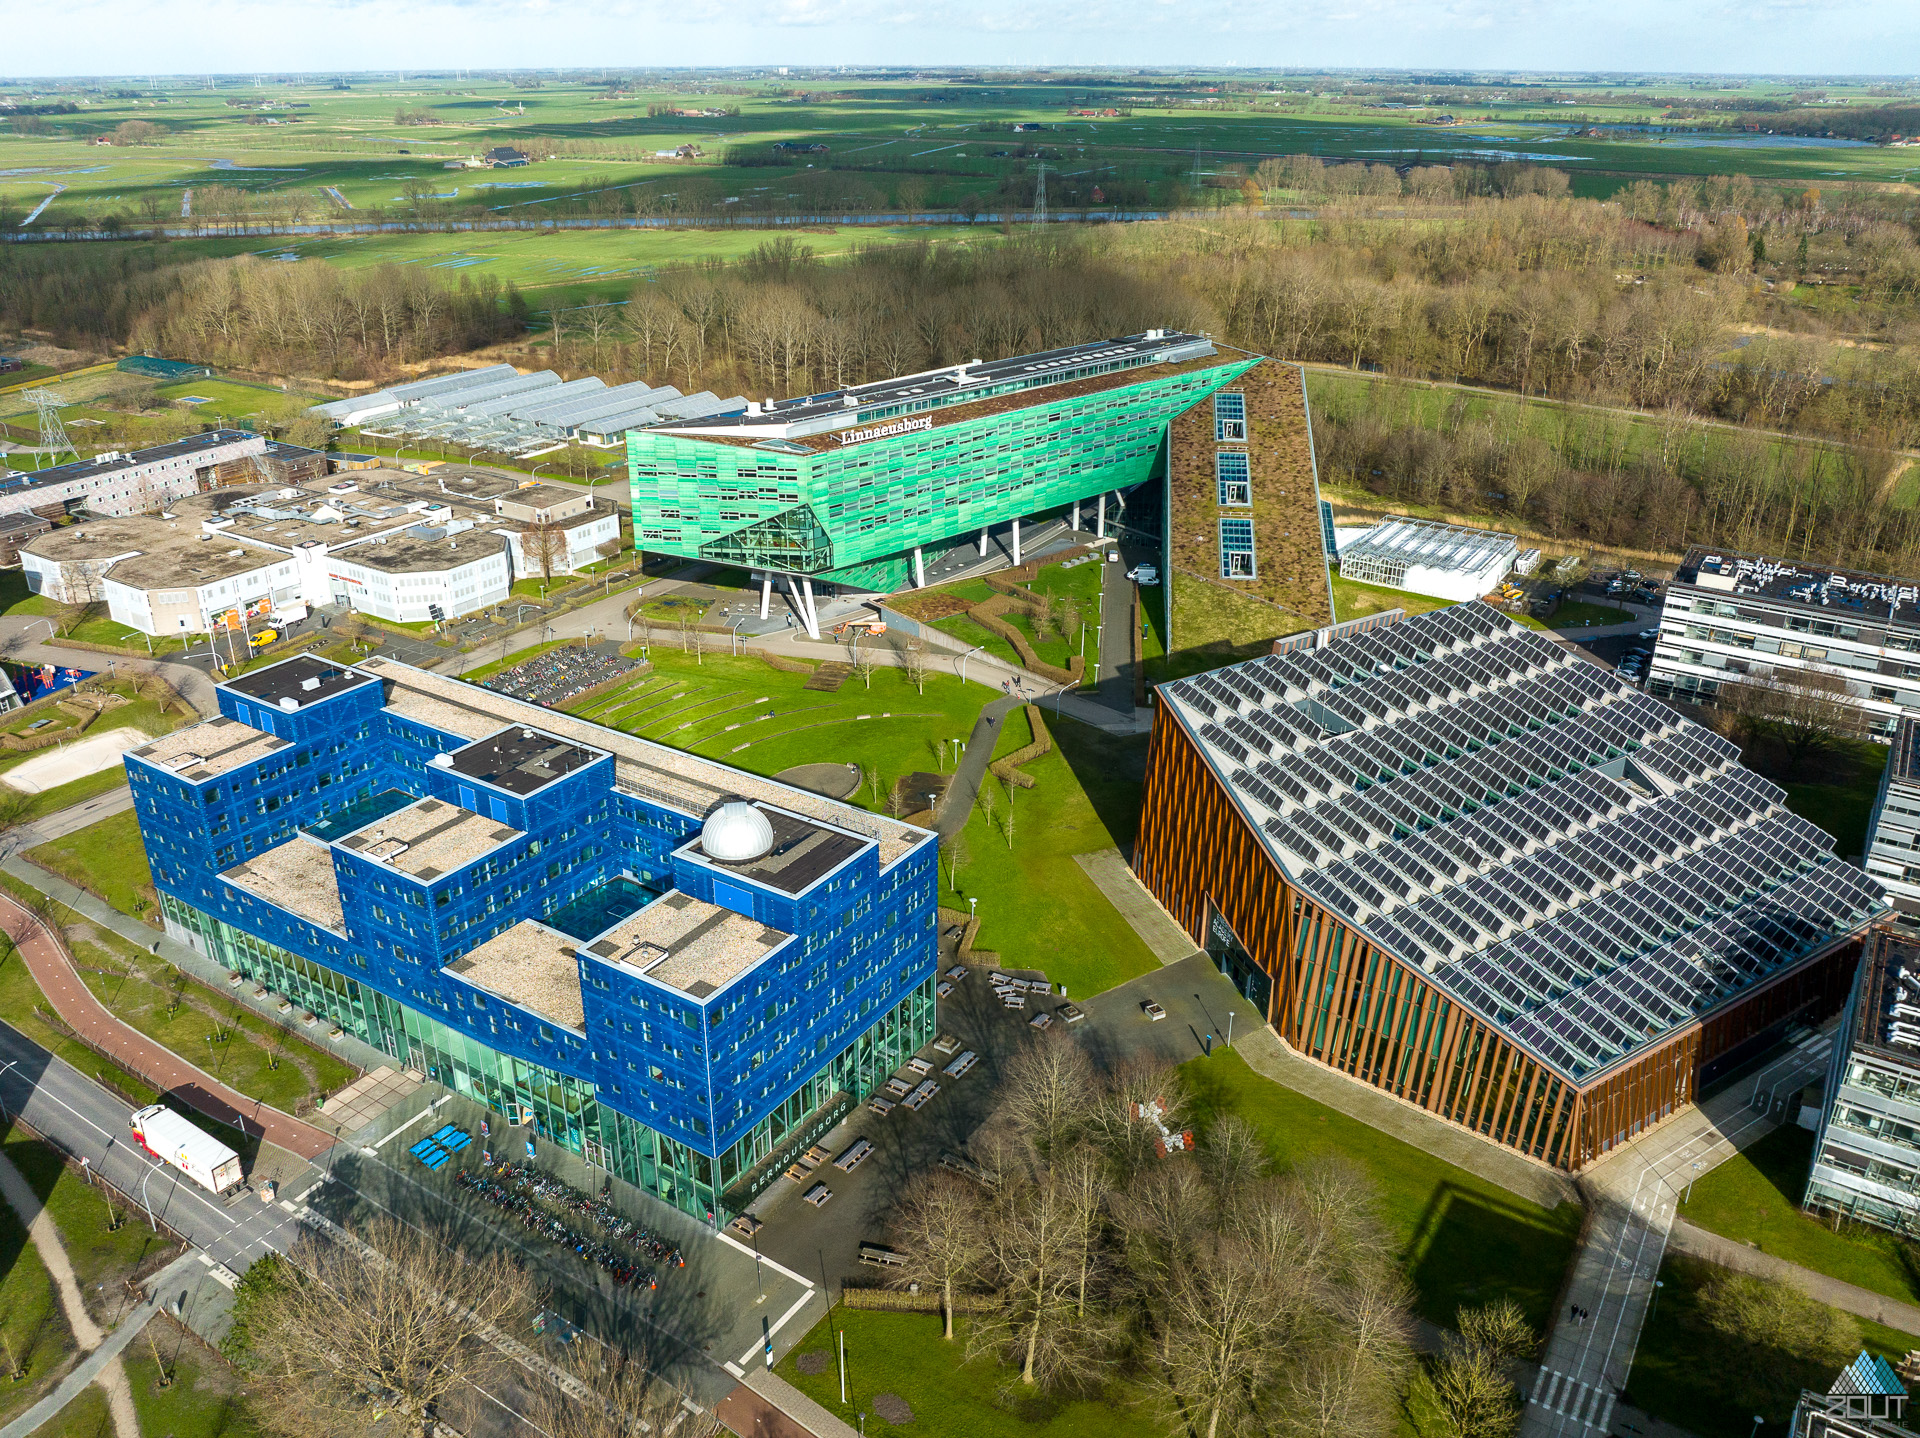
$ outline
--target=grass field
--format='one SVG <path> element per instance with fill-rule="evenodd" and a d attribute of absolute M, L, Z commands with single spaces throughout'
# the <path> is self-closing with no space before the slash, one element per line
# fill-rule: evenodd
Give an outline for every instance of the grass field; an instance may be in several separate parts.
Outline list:
<path fill-rule="evenodd" d="M 868 684 L 856 673 L 833 695 L 804 690 L 805 675 L 778 672 L 757 658 L 710 655 L 701 660 L 656 641 L 652 674 L 573 708 L 582 717 L 769 776 L 807 762 L 852 762 L 878 777 L 878 785 L 863 786 L 852 802 L 881 811 L 896 780 L 912 772 L 947 772 L 953 765 L 952 739 L 965 739 L 994 691 L 947 673 L 930 674 L 922 692 L 897 668 L 876 668 Z M 980 946 L 999 950 L 1008 964 L 1042 967 L 1077 994 L 1095 993 L 1155 966 L 1153 956 L 1072 859 L 1074 855 L 1130 842 L 1144 762 L 1144 740 L 1119 741 L 1048 713 L 1046 723 L 1055 731 L 1057 750 L 1028 767 L 1039 783 L 1015 797 L 1013 846 L 977 805 L 965 835 L 968 857 L 960 868 L 960 894 L 947 888 L 943 901 L 964 908 L 964 896 L 980 899 Z M 1018 743 L 1028 742 L 1024 718 L 1008 724 Z"/>
<path fill-rule="evenodd" d="M 53 1284 L 44 1264 L 10 1205 L 0 1202 L 0 1338 L 26 1376 L 16 1382 L 0 1383 L 0 1423 L 36 1401 L 73 1348 L 71 1332 L 62 1316 Z M 5 1145 L 10 1157 L 14 1144 Z"/>
<path fill-rule="evenodd" d="M 1400 1247 L 1401 1263 L 1415 1291 L 1415 1308 L 1422 1318 L 1451 1328 L 1458 1308 L 1510 1298 L 1520 1306 L 1537 1332 L 1543 1330 L 1578 1234 L 1581 1213 L 1572 1203 L 1550 1211 L 1257 1074 L 1232 1049 L 1219 1049 L 1209 1058 L 1192 1060 L 1182 1068 L 1194 1090 L 1202 1124 L 1232 1112 L 1254 1125 L 1278 1165 L 1285 1169 L 1321 1155 L 1336 1154 L 1357 1164 L 1371 1180 L 1377 1193 L 1379 1218 Z"/>
<path fill-rule="evenodd" d="M 1920 1273 L 1913 1248 L 1881 1230 L 1845 1223 L 1837 1232 L 1830 1224 L 1803 1214 L 1799 1208 L 1811 1162 L 1814 1134 L 1796 1126 L 1781 1127 L 1695 1181 L 1690 1199 L 1679 1207 L 1678 1215 L 1698 1226 L 1744 1242 L 1751 1242 L 1772 1256 L 1908 1303 L 1920 1303 Z"/>
<path fill-rule="evenodd" d="M 1767 1432 L 1778 1432 L 1789 1417 L 1799 1388 L 1827 1391 L 1837 1372 L 1791 1347 L 1770 1349 L 1762 1360 L 1775 1377 L 1773 1394 L 1759 1393 L 1739 1364 L 1728 1361 L 1728 1342 L 1701 1319 L 1698 1293 L 1719 1270 L 1696 1259 L 1671 1255 L 1661 1263 L 1659 1298 L 1642 1332 L 1627 1383 L 1625 1401 L 1704 1438 L 1752 1438 L 1754 1416 L 1764 1418 Z M 1895 1362 L 1920 1344 L 1920 1338 L 1865 1320 L 1857 1320 L 1865 1347 Z"/>
<path fill-rule="evenodd" d="M 150 869 L 135 813 L 128 810 L 28 850 L 28 858 L 82 888 L 92 892 L 114 908 L 157 925 L 157 905 Z"/>
<path fill-rule="evenodd" d="M 1841 741 L 1827 754 L 1818 756 L 1807 772 L 1790 772 L 1780 765 L 1766 773 L 1787 790 L 1787 806 L 1834 835 L 1839 856 L 1856 859 L 1864 854 L 1868 828 L 1889 750 L 1883 743 Z"/>

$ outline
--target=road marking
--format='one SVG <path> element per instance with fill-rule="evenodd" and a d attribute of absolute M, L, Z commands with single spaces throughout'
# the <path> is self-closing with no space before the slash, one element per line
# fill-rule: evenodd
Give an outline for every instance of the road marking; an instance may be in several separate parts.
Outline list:
<path fill-rule="evenodd" d="M 756 1353 L 761 1353 L 765 1347 L 781 1330 L 810 1300 L 815 1295 L 810 1291 L 805 1293 L 777 1320 L 771 1325 L 762 1339 L 757 1341 L 750 1346 L 738 1361 L 742 1364 L 749 1362 Z"/>
<path fill-rule="evenodd" d="M 294 1206 L 304 1205 L 311 1195 L 324 1186 L 326 1180 L 322 1179 L 294 1197 L 291 1202 Z"/>
<path fill-rule="evenodd" d="M 715 1236 L 725 1243 L 750 1257 L 757 1257 L 759 1261 L 783 1276 L 811 1291 L 814 1287 L 810 1280 L 787 1268 L 763 1254 L 759 1254 L 724 1231 L 720 1231 Z"/>
<path fill-rule="evenodd" d="M 453 1095 L 447 1095 L 429 1105 L 427 1109 L 409 1119 L 374 1144 L 373 1148 L 377 1150 L 401 1135 L 418 1122 L 429 1117 L 442 1105 L 450 1101 Z"/>

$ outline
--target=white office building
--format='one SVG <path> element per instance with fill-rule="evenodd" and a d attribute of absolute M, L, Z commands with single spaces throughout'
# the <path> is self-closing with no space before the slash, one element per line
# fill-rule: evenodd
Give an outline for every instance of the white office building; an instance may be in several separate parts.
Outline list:
<path fill-rule="evenodd" d="M 262 436 L 242 431 L 215 431 L 129 453 L 111 452 L 44 469 L 17 472 L 0 479 L 0 512 L 32 511 L 50 513 L 56 510 L 100 516 L 142 515 L 219 483 L 221 469 L 267 454 L 268 441 Z"/>
<path fill-rule="evenodd" d="M 1725 685 L 1814 670 L 1826 685 L 1864 711 L 1869 732 L 1890 739 L 1903 716 L 1920 712 L 1920 585 L 1897 578 L 1696 548 L 1689 552 L 1668 588 L 1647 687 L 1657 697 L 1710 702 Z"/>
<path fill-rule="evenodd" d="M 1886 888 L 1897 909 L 1920 917 L 1920 718 L 1902 718 L 1893 738 L 1876 803 L 1868 829 L 1864 869 Z"/>
<path fill-rule="evenodd" d="M 1480 599 L 1491 593 L 1512 570 L 1519 551 L 1515 535 L 1446 525 L 1431 521 L 1393 517 L 1340 546 L 1339 561 L 1342 578 L 1457 601 Z"/>

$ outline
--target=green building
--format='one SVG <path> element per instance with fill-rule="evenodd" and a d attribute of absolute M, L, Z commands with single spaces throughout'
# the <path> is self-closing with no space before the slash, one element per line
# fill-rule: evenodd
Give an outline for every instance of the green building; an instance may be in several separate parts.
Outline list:
<path fill-rule="evenodd" d="M 785 581 L 810 632 L 817 634 L 814 580 L 885 593 L 923 584 L 927 556 L 1002 533 L 1018 565 L 1022 523 L 1059 514 L 1105 538 L 1110 496 L 1171 476 L 1171 428 L 1179 417 L 1205 413 L 1199 499 L 1231 505 L 1212 525 L 1197 584 L 1234 604 L 1253 593 L 1252 627 L 1269 636 L 1329 622 L 1330 609 L 1298 371 L 1191 334 L 1152 330 L 1141 335 L 983 363 L 966 364 L 628 434 L 636 548 L 738 564 L 762 578 L 762 615 L 773 582 Z M 1263 465 L 1247 459 L 1251 389 L 1264 394 L 1275 369 L 1294 377 L 1289 452 L 1309 456 L 1304 480 L 1282 488 L 1307 509 L 1296 530 L 1312 539 L 1313 565 L 1276 550 L 1263 577 L 1258 545 Z M 1262 592 L 1302 584 L 1308 600 L 1297 614 Z M 1156 525 L 1174 516 L 1156 504 Z"/>

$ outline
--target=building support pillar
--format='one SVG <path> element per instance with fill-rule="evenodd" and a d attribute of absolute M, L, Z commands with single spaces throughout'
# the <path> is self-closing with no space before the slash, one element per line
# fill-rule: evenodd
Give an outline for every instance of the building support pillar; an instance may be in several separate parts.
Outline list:
<path fill-rule="evenodd" d="M 1012 521 L 1012 562 L 1015 567 L 1019 567 L 1022 563 L 1021 542 L 1021 521 L 1017 518 Z"/>
<path fill-rule="evenodd" d="M 916 545 L 912 551 L 914 582 L 915 589 L 926 587 L 926 579 L 922 548 Z"/>
<path fill-rule="evenodd" d="M 768 618 L 772 585 L 772 576 L 770 572 L 763 575 L 759 607 L 759 618 L 763 621 Z"/>
<path fill-rule="evenodd" d="M 821 638 L 810 578 L 803 577 L 801 581 L 803 601 L 803 617 L 809 637 L 816 640 Z"/>
<path fill-rule="evenodd" d="M 1076 533 L 1080 531 L 1081 507 L 1081 502 L 1077 499 L 1072 503 L 1071 516 L 1071 529 Z"/>
<path fill-rule="evenodd" d="M 1106 537 L 1106 495 L 1104 491 L 1097 500 L 1096 521 L 1096 538 L 1103 541 Z"/>
<path fill-rule="evenodd" d="M 984 558 L 987 550 L 989 532 L 987 526 L 981 529 L 978 545 L 978 553 L 980 557 Z"/>

